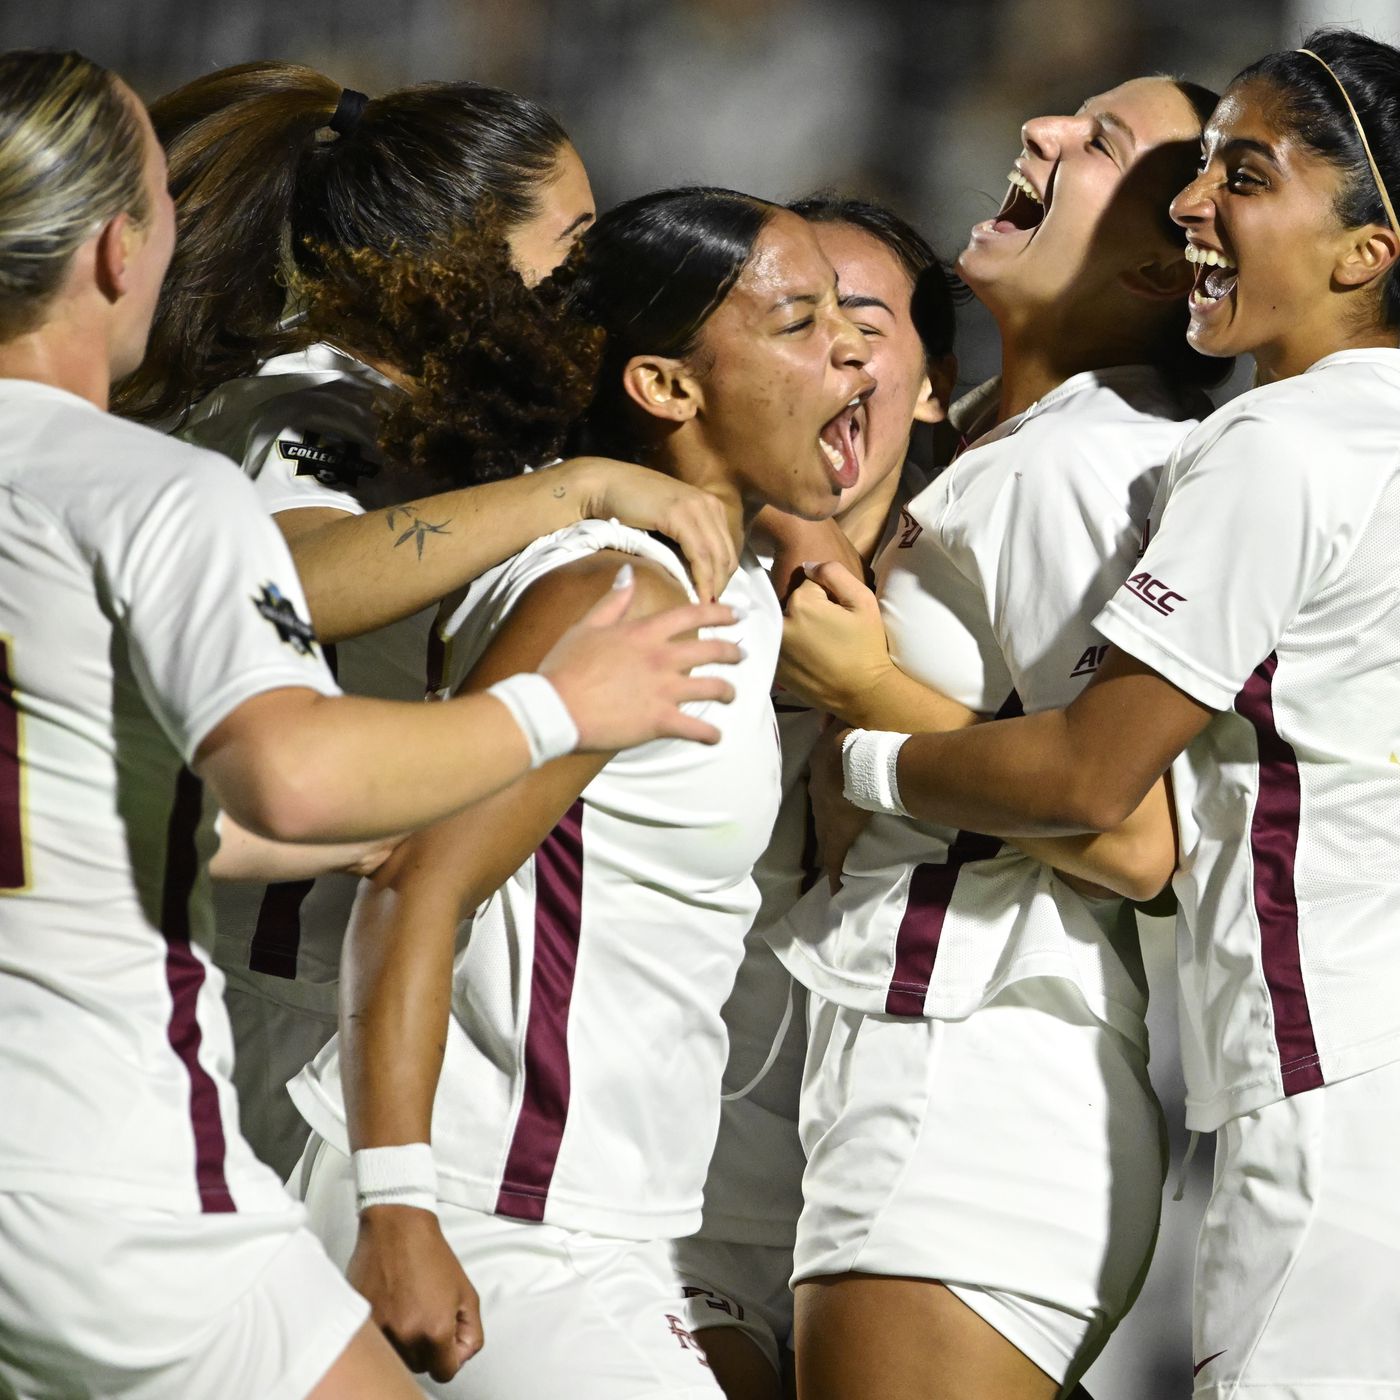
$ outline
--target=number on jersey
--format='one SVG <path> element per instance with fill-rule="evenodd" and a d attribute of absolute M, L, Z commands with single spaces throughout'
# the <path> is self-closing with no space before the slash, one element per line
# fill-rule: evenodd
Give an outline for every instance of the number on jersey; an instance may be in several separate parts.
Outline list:
<path fill-rule="evenodd" d="M 25 775 L 23 763 L 23 718 L 18 707 L 12 676 L 10 640 L 0 635 L 0 894 L 25 891 L 29 885 L 25 812 Z"/>

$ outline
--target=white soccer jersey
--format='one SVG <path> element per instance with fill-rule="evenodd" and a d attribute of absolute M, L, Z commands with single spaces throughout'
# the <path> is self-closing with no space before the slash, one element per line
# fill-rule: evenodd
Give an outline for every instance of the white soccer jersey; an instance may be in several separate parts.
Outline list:
<path fill-rule="evenodd" d="M 827 717 L 799 703 L 779 685 L 772 693 L 782 751 L 782 797 L 772 836 L 754 871 L 761 901 L 724 1015 L 730 1041 L 719 1132 L 706 1185 L 702 1237 L 740 1243 L 791 1246 L 802 1202 L 801 1177 L 805 1161 L 798 1133 L 798 1105 L 806 1047 L 805 996 L 767 943 L 766 930 L 821 878 L 809 795 L 810 757 Z M 929 473 L 910 461 L 904 467 L 882 544 L 893 536 L 903 506 L 929 484 Z"/>
<path fill-rule="evenodd" d="M 305 620 L 305 602 L 288 552 L 245 481 L 221 459 L 113 418 L 60 389 L 25 381 L 0 380 L 0 1026 L 0 1190 L 90 1196 L 177 1212 L 286 1208 L 280 1184 L 252 1155 L 240 1135 L 229 1075 L 232 1050 L 219 977 L 206 955 L 211 935 L 204 865 L 213 834 L 200 820 L 201 785 L 184 767 L 208 733 L 249 696 L 284 686 L 336 693 Z"/>
<path fill-rule="evenodd" d="M 725 673 L 738 691 L 733 704 L 703 709 L 724 735 L 714 748 L 668 739 L 623 752 L 606 765 L 536 852 L 477 913 L 455 967 L 453 1013 L 431 1128 L 442 1198 L 478 1210 L 629 1238 L 669 1238 L 697 1228 L 705 1169 L 714 1140 L 727 1041 L 721 1015 L 758 901 L 752 870 L 772 831 L 779 793 L 778 741 L 769 697 L 782 624 L 777 600 L 761 566 L 749 555 L 721 597 L 748 612 L 739 624 L 718 634 L 742 643 L 747 657 Z M 546 537 L 478 580 L 459 614 L 459 645 L 474 662 L 526 589 L 548 572 L 599 550 L 620 549 L 660 562 L 682 583 L 685 575 L 672 554 L 647 536 L 613 522 L 589 521 Z M 313 1130 L 344 1150 L 346 1141 L 336 1041 L 292 1085 L 293 1096 Z"/>
<path fill-rule="evenodd" d="M 398 391 L 383 375 L 332 346 L 318 345 L 267 360 L 253 375 L 220 386 L 204 398 L 178 432 L 184 440 L 219 451 L 243 468 L 270 514 L 301 508 L 331 509 L 356 514 L 394 504 L 434 488 L 420 480 L 409 481 L 384 463 L 376 445 L 380 422 Z M 346 874 L 273 884 L 215 883 L 216 961 L 235 982 L 253 981 L 262 996 L 330 1018 L 335 1014 L 340 950 L 359 880 Z M 347 693 L 396 700 L 421 700 L 445 686 L 448 663 L 434 607 L 328 649 L 327 658 Z M 437 515 L 385 517 L 400 550 L 410 554 L 419 547 L 419 529 L 450 529 L 451 522 Z"/>
<path fill-rule="evenodd" d="M 1092 620 L 1136 559 L 1161 466 L 1193 421 L 1191 411 L 1150 367 L 1126 367 L 1078 374 L 979 440 L 906 508 L 903 529 L 878 561 L 881 604 L 894 660 L 909 674 L 979 712 L 1005 715 L 1063 706 L 1079 692 L 1107 650 Z M 1145 985 L 1134 921 L 1122 900 L 1085 900 L 1043 865 L 980 835 L 877 815 L 852 847 L 836 897 L 821 882 L 769 933 L 771 943 L 798 979 L 829 1000 L 866 1013 L 961 1018 L 1016 979 L 1059 976 L 1077 984 L 1095 1015 L 1142 1044 Z"/>
<path fill-rule="evenodd" d="M 1163 476 L 1148 551 L 1098 619 L 1104 635 L 1218 714 L 1173 766 L 1182 859 L 1178 875 L 1180 1007 L 1189 1127 L 1204 1130 L 1281 1098 L 1400 1058 L 1400 611 L 1400 554 L 1395 543 L 1400 523 L 1400 350 L 1370 349 L 1328 355 L 1302 375 L 1251 391 L 1216 412 L 1183 442 Z"/>

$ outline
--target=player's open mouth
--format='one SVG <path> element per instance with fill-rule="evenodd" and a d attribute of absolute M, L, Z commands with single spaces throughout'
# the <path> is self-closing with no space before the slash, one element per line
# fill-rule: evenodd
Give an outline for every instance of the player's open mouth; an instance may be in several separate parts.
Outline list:
<path fill-rule="evenodd" d="M 1188 241 L 1185 252 L 1187 261 L 1195 266 L 1195 277 L 1189 301 L 1193 313 L 1202 313 L 1223 302 L 1235 289 L 1238 279 L 1238 264 L 1221 249 L 1210 248 Z"/>
<path fill-rule="evenodd" d="M 1001 208 L 996 216 L 979 227 L 983 231 L 997 234 L 1034 233 L 1042 224 L 1050 206 L 1052 195 L 1053 177 L 1043 192 L 1018 167 L 1014 167 L 1008 174 L 1008 189 Z"/>
<path fill-rule="evenodd" d="M 840 490 L 848 490 L 859 481 L 861 457 L 859 447 L 864 439 L 867 413 L 865 402 L 871 390 L 851 398 L 849 403 L 823 427 L 818 437 L 818 444 L 830 469 L 833 480 Z"/>

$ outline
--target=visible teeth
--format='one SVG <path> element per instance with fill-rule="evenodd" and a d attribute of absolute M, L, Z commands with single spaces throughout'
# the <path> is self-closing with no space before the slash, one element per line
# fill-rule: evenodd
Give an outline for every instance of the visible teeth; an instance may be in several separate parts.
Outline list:
<path fill-rule="evenodd" d="M 1008 177 L 1009 183 L 1027 196 L 1037 204 L 1043 204 L 1043 200 L 1029 181 L 1019 170 L 1013 168 Z"/>
<path fill-rule="evenodd" d="M 819 437 L 818 442 L 833 469 L 840 470 L 844 465 L 844 456 L 840 450 Z"/>
<path fill-rule="evenodd" d="M 1187 243 L 1185 253 L 1187 262 L 1209 266 L 1217 266 L 1227 270 L 1234 270 L 1237 264 L 1224 253 L 1214 249 L 1201 248 L 1196 245 Z"/>
<path fill-rule="evenodd" d="M 857 408 L 860 404 L 861 400 L 858 395 L 850 400 L 847 406 L 849 408 Z"/>

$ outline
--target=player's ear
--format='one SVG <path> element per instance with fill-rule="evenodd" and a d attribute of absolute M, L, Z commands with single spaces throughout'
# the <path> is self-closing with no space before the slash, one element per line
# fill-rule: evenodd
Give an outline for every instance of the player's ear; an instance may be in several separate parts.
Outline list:
<path fill-rule="evenodd" d="M 1120 274 L 1120 283 L 1135 295 L 1151 301 L 1174 301 L 1184 299 L 1190 291 L 1194 278 L 1193 270 L 1179 251 L 1172 254 L 1155 256 Z"/>
<path fill-rule="evenodd" d="M 130 256 L 142 234 L 126 212 L 122 212 L 107 221 L 97 233 L 93 242 L 93 262 L 94 280 L 107 301 L 115 302 L 128 291 L 129 284 L 128 267 Z"/>
<path fill-rule="evenodd" d="M 930 424 L 941 422 L 946 419 L 957 375 L 957 358 L 950 353 L 927 361 L 926 372 L 914 412 L 914 420 Z"/>
<path fill-rule="evenodd" d="M 675 423 L 682 423 L 694 418 L 703 405 L 703 394 L 698 380 L 681 360 L 659 356 L 634 356 L 623 369 L 623 387 L 629 397 L 649 415 Z"/>

